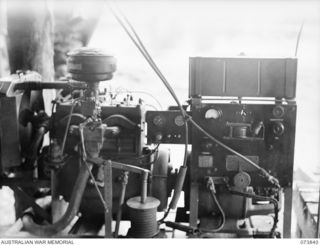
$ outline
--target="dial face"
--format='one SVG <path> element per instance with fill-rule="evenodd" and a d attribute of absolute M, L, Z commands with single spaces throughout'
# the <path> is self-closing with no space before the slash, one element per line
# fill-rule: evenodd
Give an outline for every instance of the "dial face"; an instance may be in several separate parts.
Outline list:
<path fill-rule="evenodd" d="M 166 121 L 164 117 L 160 115 L 158 115 L 154 117 L 153 121 L 154 125 L 158 126 L 159 127 L 163 127 L 165 125 L 165 121 Z"/>
<path fill-rule="evenodd" d="M 179 115 L 175 117 L 174 121 L 176 125 L 180 127 L 184 125 L 184 119 L 182 115 Z"/>
<path fill-rule="evenodd" d="M 208 109 L 205 114 L 205 118 L 208 119 L 217 119 L 221 117 L 221 111 L 216 109 L 210 108 L 212 109 Z"/>

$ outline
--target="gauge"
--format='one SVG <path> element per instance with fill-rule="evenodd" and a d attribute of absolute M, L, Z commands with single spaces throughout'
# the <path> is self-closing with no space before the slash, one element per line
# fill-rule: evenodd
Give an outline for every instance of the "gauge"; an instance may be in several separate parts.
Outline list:
<path fill-rule="evenodd" d="M 158 126 L 159 127 L 163 127 L 165 124 L 166 120 L 162 115 L 158 115 L 154 117 L 153 120 L 154 125 Z"/>
<path fill-rule="evenodd" d="M 207 110 L 205 114 L 205 119 L 217 119 L 221 117 L 222 116 L 222 112 L 221 110 L 210 108 L 212 109 Z"/>
<path fill-rule="evenodd" d="M 175 117 L 174 121 L 176 125 L 180 127 L 184 125 L 184 119 L 182 115 L 179 115 Z"/>

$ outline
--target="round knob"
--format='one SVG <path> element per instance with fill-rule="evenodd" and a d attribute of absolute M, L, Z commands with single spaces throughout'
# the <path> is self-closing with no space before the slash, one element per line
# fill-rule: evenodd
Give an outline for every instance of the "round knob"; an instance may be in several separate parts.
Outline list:
<path fill-rule="evenodd" d="M 281 136 L 284 132 L 285 128 L 282 122 L 275 122 L 272 128 L 272 130 L 274 134 L 274 135 L 279 136 Z"/>
<path fill-rule="evenodd" d="M 278 105 L 274 107 L 272 111 L 273 116 L 277 118 L 280 118 L 284 116 L 285 111 L 283 106 Z"/>
<path fill-rule="evenodd" d="M 165 125 L 166 121 L 166 120 L 162 115 L 158 115 L 154 117 L 153 120 L 153 124 L 158 127 L 163 127 Z"/>
<path fill-rule="evenodd" d="M 155 140 L 159 142 L 161 141 L 163 137 L 162 133 L 157 133 L 155 136 Z"/>

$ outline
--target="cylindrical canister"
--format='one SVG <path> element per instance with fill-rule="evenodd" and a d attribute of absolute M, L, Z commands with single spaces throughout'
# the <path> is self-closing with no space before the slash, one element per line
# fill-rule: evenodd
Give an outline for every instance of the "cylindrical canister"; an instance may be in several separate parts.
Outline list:
<path fill-rule="evenodd" d="M 147 197 L 144 203 L 141 203 L 141 196 L 130 198 L 127 202 L 130 211 L 130 215 L 131 227 L 128 233 L 128 237 L 139 238 L 150 238 L 155 236 L 159 233 L 159 229 L 156 216 L 157 212 L 157 208 L 160 204 L 159 200 L 153 197 Z"/>

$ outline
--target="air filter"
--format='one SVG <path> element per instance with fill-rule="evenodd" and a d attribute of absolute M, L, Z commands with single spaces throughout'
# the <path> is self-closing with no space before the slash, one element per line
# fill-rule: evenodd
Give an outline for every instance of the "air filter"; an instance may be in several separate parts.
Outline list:
<path fill-rule="evenodd" d="M 79 81 L 83 81 L 87 83 L 93 83 L 101 81 L 112 80 L 113 74 L 116 70 L 116 59 L 112 56 L 107 54 L 103 51 L 98 49 L 84 47 L 72 51 L 68 53 L 67 64 L 68 71 L 71 75 L 71 79 Z"/>

